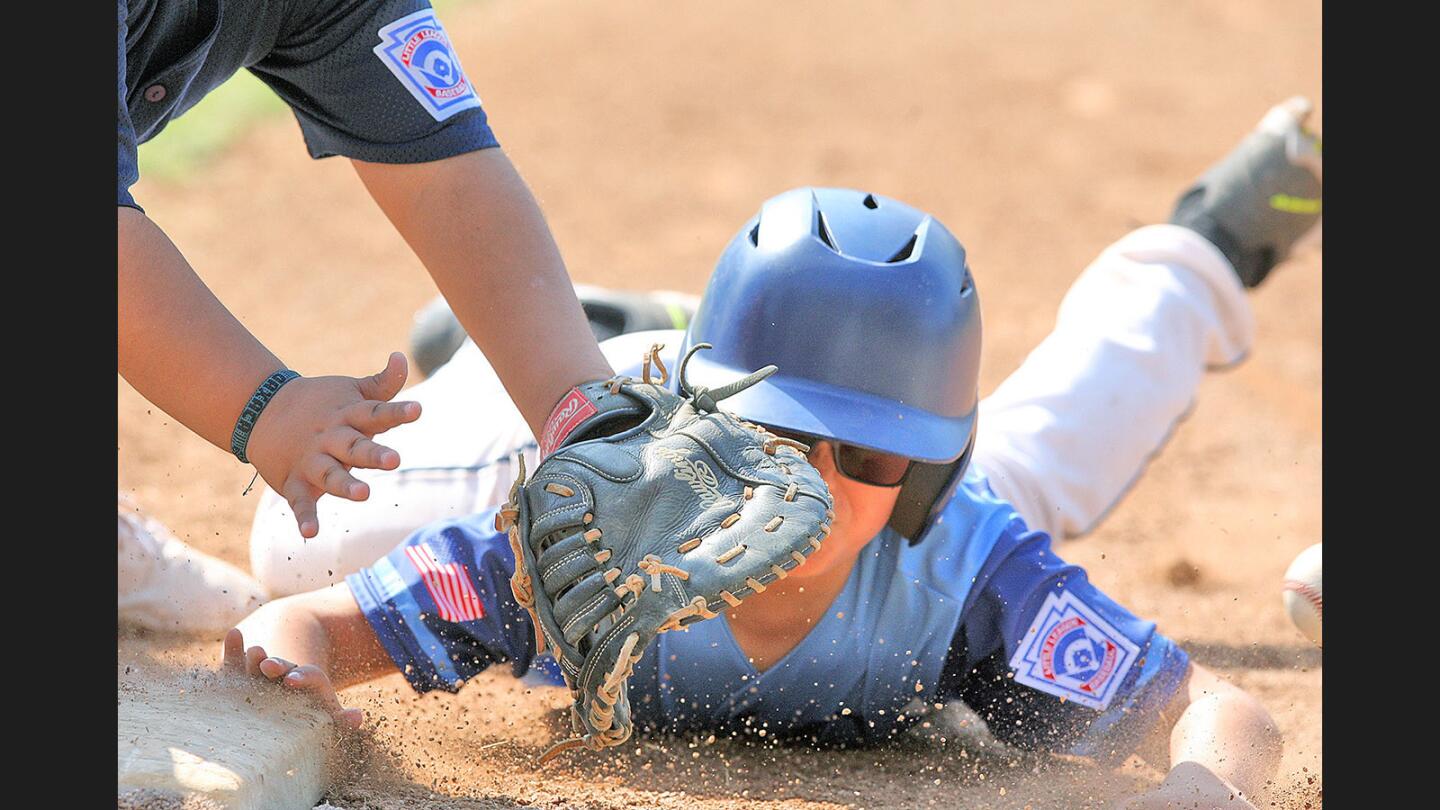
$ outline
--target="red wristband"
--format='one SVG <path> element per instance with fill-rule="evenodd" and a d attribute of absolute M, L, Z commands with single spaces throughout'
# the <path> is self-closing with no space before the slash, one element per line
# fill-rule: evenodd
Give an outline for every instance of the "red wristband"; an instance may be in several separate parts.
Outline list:
<path fill-rule="evenodd" d="M 576 428 L 590 417 L 597 413 L 598 409 L 577 386 L 571 389 L 555 408 L 545 424 L 540 443 L 540 458 L 545 458 L 561 445 Z"/>

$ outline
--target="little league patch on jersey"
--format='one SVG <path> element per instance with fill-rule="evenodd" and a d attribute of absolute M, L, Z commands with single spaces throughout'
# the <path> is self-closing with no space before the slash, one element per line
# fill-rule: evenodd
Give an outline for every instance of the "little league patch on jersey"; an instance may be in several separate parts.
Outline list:
<path fill-rule="evenodd" d="M 436 121 L 444 120 L 463 110 L 481 106 L 481 102 L 464 74 L 446 33 L 431 9 L 425 9 L 408 15 L 385 26 L 378 31 L 381 42 L 372 50 Z"/>
<path fill-rule="evenodd" d="M 1009 663 L 1015 671 L 1015 681 L 1097 710 L 1105 710 L 1138 655 L 1138 646 L 1118 632 L 1095 611 L 1070 592 L 1048 595 Z"/>

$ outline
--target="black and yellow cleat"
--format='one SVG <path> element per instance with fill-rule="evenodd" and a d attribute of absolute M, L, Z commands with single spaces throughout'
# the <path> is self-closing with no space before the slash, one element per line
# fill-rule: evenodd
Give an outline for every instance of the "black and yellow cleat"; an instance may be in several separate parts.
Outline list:
<path fill-rule="evenodd" d="M 1191 229 L 1213 242 L 1228 259 L 1246 287 L 1257 287 L 1276 264 L 1286 258 L 1294 244 L 1321 220 L 1321 140 L 1302 126 L 1313 107 L 1307 99 L 1297 96 L 1273 107 L 1242 143 L 1207 171 L 1192 187 L 1182 194 L 1169 221 Z"/>

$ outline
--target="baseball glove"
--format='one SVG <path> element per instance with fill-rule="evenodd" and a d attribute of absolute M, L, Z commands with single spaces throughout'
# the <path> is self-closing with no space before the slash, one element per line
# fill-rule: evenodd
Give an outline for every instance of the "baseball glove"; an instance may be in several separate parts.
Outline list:
<path fill-rule="evenodd" d="M 717 389 L 692 388 L 685 382 L 685 366 L 695 351 L 710 346 L 698 343 L 680 363 L 680 396 L 663 387 L 668 377 L 655 345 L 647 353 L 641 382 L 622 376 L 573 388 L 547 424 L 541 443 L 541 462 L 528 481 L 523 465 L 495 524 L 509 535 L 516 562 L 511 584 L 517 601 L 530 611 L 536 630 L 536 653 L 550 648 L 572 693 L 572 724 L 578 737 L 553 746 L 541 761 L 574 746 L 598 749 L 623 743 L 633 731 L 627 680 L 655 635 L 715 616 L 801 565 L 829 534 L 832 502 L 824 480 L 805 458 L 809 448 L 718 410 L 717 403 L 774 373 L 773 365 Z M 662 377 L 651 382 L 652 360 Z"/>

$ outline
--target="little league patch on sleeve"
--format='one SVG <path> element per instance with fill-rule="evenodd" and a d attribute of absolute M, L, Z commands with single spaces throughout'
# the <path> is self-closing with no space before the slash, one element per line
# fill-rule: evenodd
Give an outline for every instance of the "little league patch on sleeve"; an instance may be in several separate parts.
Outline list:
<path fill-rule="evenodd" d="M 1068 699 L 1097 710 L 1105 710 L 1138 655 L 1138 646 L 1118 632 L 1095 611 L 1068 591 L 1048 596 L 1020 643 L 1010 662 L 1018 682 L 1047 693 Z"/>
<path fill-rule="evenodd" d="M 372 50 L 431 116 L 439 122 L 463 110 L 481 106 L 481 102 L 464 74 L 446 33 L 431 9 L 423 9 L 390 23 L 379 30 L 381 42 Z"/>

